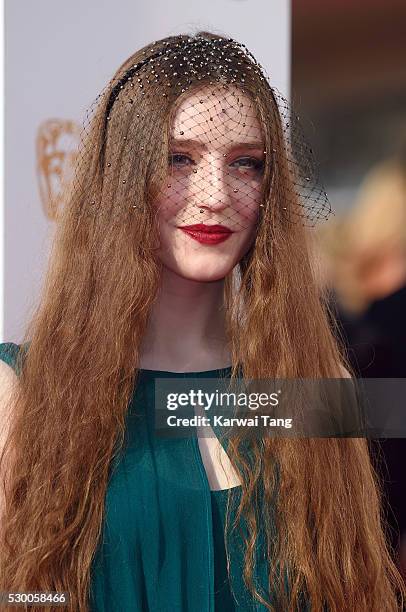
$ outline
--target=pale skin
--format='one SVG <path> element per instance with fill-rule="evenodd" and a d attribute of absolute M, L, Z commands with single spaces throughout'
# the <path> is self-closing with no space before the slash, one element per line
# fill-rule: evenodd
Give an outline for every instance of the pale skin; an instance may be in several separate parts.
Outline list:
<path fill-rule="evenodd" d="M 238 92 L 238 100 L 242 107 L 237 107 L 235 95 L 226 95 L 217 89 L 206 88 L 183 100 L 176 112 L 172 129 L 173 142 L 171 154 L 175 160 L 172 172 L 156 203 L 161 241 L 159 256 L 163 265 L 162 281 L 157 301 L 153 308 L 141 351 L 140 368 L 180 372 L 212 370 L 230 365 L 231 361 L 224 330 L 223 291 L 225 278 L 247 251 L 255 238 L 260 200 L 261 173 L 254 165 L 264 161 L 264 146 L 261 128 L 250 99 Z M 192 223 L 217 224 L 225 225 L 233 231 L 231 237 L 224 242 L 214 245 L 201 244 L 183 232 L 178 226 Z"/>
<path fill-rule="evenodd" d="M 141 350 L 140 368 L 173 372 L 187 372 L 211 370 L 230 366 L 231 359 L 225 331 L 223 301 L 224 279 L 247 251 L 255 238 L 260 200 L 261 173 L 257 170 L 264 158 L 264 146 L 261 128 L 251 101 L 239 92 L 239 102 L 244 107 L 237 107 L 234 96 L 225 97 L 219 90 L 214 97 L 209 88 L 185 99 L 176 111 L 172 133 L 174 142 L 171 151 L 175 161 L 172 174 L 156 203 L 161 239 L 160 259 L 163 265 L 162 280 L 157 301 L 153 307 Z M 214 489 L 224 489 L 239 485 L 239 480 L 222 446 L 214 434 L 210 437 L 199 437 L 199 445 L 210 487 Z M 223 224 L 235 232 L 224 242 L 215 245 L 199 244 L 176 226 L 201 222 L 208 225 Z"/>

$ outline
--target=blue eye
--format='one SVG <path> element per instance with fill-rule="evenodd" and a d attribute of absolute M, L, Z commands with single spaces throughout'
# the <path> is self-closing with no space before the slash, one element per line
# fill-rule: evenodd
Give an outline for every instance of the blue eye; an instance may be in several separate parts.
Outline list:
<path fill-rule="evenodd" d="M 231 165 L 236 167 L 250 169 L 254 170 L 258 172 L 262 172 L 264 165 L 264 161 L 253 157 L 243 157 L 234 161 Z M 237 164 L 237 166 L 234 165 Z"/>
<path fill-rule="evenodd" d="M 188 155 L 184 154 L 169 154 L 168 159 L 170 165 L 175 166 L 181 166 L 194 165 L 194 162 Z"/>

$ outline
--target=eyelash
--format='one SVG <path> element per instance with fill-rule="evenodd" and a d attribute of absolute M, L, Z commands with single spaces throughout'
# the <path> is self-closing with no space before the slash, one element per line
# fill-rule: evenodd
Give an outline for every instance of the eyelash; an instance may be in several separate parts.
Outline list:
<path fill-rule="evenodd" d="M 252 166 L 247 169 L 253 169 L 259 172 L 263 170 L 264 164 L 263 160 L 248 156 L 244 156 L 234 161 L 231 165 L 236 164 L 234 163 L 248 160 L 248 161 L 252 162 Z M 169 154 L 169 164 L 173 166 L 176 165 L 175 158 L 182 158 L 187 159 L 190 163 L 185 165 L 195 165 L 195 162 L 186 154 L 177 153 Z M 248 166 L 241 166 L 244 167 Z"/>

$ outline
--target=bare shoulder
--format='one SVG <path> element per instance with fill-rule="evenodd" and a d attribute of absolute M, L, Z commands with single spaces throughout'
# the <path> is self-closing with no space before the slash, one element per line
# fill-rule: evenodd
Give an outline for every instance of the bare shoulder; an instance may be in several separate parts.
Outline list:
<path fill-rule="evenodd" d="M 18 378 L 12 367 L 5 363 L 4 361 L 0 360 L 0 453 L 4 443 L 8 428 L 8 423 L 11 413 L 12 402 L 15 390 L 18 384 Z"/>
<path fill-rule="evenodd" d="M 3 451 L 7 441 L 10 429 L 10 422 L 12 414 L 12 410 L 14 393 L 18 383 L 18 378 L 12 367 L 0 359 L 0 458 L 2 457 Z M 4 511 L 4 497 L 3 484 L 6 484 L 6 479 L 7 469 L 4 461 L 0 461 L 0 519 Z M 2 535 L 0 532 L 0 539 L 2 539 Z"/>
<path fill-rule="evenodd" d="M 6 363 L 0 359 L 0 400 L 1 396 L 8 392 L 11 392 L 14 387 L 18 384 L 18 378 L 13 368 Z"/>

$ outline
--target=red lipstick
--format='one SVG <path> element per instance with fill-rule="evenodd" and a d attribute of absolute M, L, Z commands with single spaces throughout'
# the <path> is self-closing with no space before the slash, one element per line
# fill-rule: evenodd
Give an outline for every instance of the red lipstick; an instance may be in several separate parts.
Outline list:
<path fill-rule="evenodd" d="M 205 244 L 218 244 L 228 239 L 233 232 L 227 227 L 220 225 L 216 225 L 194 224 L 195 225 L 181 226 L 177 227 L 199 242 Z"/>

